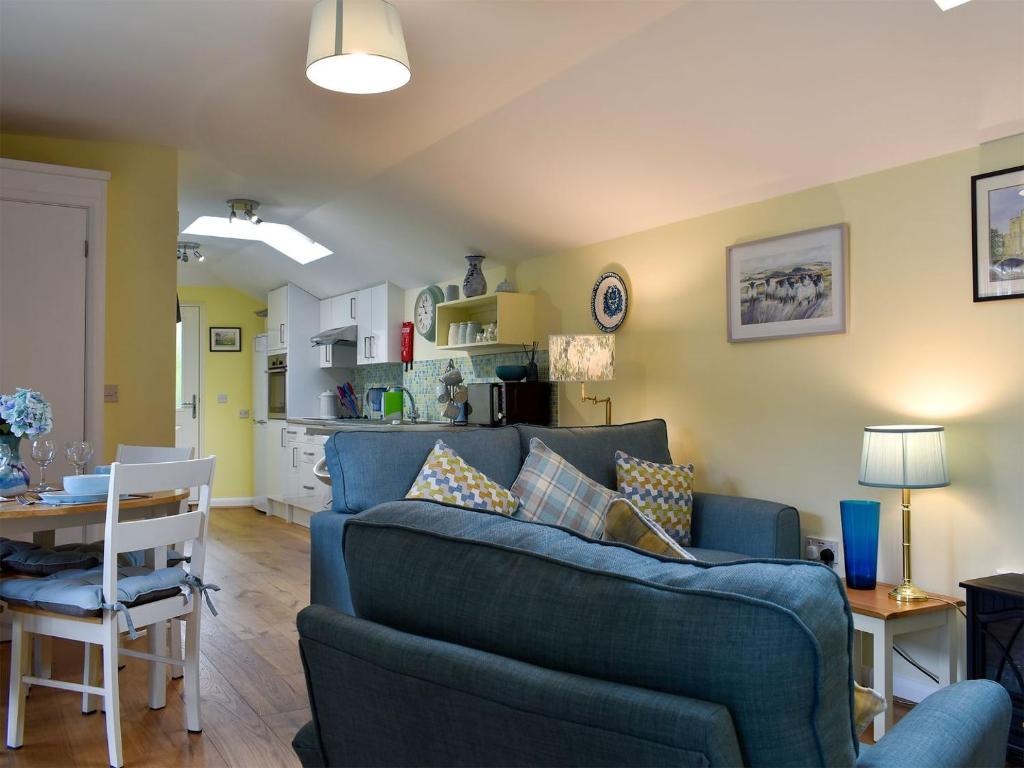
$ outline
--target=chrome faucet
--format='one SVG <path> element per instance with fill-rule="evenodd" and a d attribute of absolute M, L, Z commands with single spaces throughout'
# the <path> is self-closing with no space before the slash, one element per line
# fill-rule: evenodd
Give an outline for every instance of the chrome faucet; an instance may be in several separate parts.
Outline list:
<path fill-rule="evenodd" d="M 420 416 L 420 412 L 418 411 L 414 397 L 410 390 L 403 386 L 399 386 L 397 389 L 401 390 L 408 399 L 410 405 L 408 411 L 408 418 L 412 424 L 416 424 Z"/>

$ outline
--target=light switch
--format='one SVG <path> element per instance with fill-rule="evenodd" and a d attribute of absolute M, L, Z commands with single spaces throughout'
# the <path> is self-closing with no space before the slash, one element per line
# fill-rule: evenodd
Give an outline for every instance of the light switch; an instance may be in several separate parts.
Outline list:
<path fill-rule="evenodd" d="M 224 393 L 217 394 L 217 400 L 218 404 L 224 404 L 228 402 L 228 395 Z"/>
<path fill-rule="evenodd" d="M 250 415 L 249 409 L 239 409 L 239 419 L 248 419 Z"/>
<path fill-rule="evenodd" d="M 118 384 L 104 384 L 104 402 L 111 403 L 117 403 L 119 399 L 118 394 Z"/>

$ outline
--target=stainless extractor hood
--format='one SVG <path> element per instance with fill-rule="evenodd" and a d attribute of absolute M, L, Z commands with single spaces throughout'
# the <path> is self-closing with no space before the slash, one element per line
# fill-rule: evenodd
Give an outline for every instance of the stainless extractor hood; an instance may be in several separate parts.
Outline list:
<path fill-rule="evenodd" d="M 311 338 L 311 343 L 315 346 L 327 346 L 337 344 L 343 344 L 351 346 L 355 345 L 358 333 L 357 326 L 351 325 L 327 330 L 319 333 Z"/>

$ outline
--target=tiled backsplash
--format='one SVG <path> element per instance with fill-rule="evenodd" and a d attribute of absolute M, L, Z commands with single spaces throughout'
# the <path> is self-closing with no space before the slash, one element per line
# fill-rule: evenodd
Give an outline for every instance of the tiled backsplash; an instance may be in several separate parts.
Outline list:
<path fill-rule="evenodd" d="M 415 361 L 412 371 L 403 371 L 402 364 L 380 364 L 359 366 L 353 370 L 351 382 L 361 406 L 363 394 L 367 387 L 395 385 L 400 382 L 413 394 L 420 413 L 420 419 L 426 421 L 437 421 L 442 419 L 441 411 L 443 407 L 437 400 L 436 390 L 440 377 L 447 367 L 449 358 Z M 462 372 L 465 383 L 477 383 L 499 381 L 495 373 L 496 366 L 523 364 L 525 360 L 524 352 L 512 352 L 454 358 L 455 365 Z M 548 356 L 546 350 L 538 350 L 536 358 L 541 382 L 548 380 Z M 557 424 L 557 395 L 553 391 L 552 404 L 552 422 Z"/>

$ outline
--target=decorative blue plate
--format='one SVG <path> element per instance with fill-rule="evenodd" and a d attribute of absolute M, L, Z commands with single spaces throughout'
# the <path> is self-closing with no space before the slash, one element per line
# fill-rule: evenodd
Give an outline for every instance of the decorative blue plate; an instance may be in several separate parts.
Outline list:
<path fill-rule="evenodd" d="M 613 332 L 621 326 L 626 317 L 628 306 L 628 299 L 626 286 L 622 277 L 614 272 L 606 272 L 599 277 L 593 286 L 591 305 L 592 318 L 599 329 L 607 334 Z"/>

